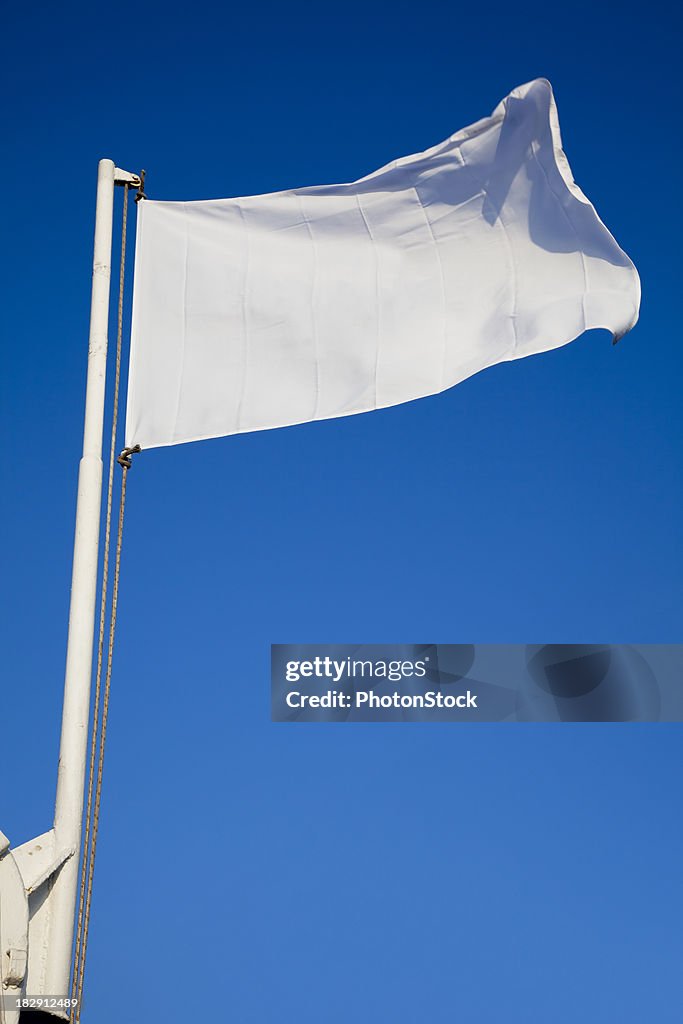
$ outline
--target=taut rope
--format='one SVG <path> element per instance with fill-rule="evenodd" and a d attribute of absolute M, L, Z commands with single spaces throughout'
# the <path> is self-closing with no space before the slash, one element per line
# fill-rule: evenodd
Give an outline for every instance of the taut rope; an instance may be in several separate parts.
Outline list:
<path fill-rule="evenodd" d="M 79 1024 L 80 1020 L 100 811 L 104 758 L 108 716 L 118 596 L 127 476 L 132 464 L 130 455 L 141 450 L 139 446 L 124 450 L 119 457 L 115 458 L 119 400 L 123 324 L 128 198 L 130 184 L 124 183 L 115 375 L 105 527 L 96 677 L 90 744 L 90 754 L 80 887 L 71 991 L 72 1005 L 70 1015 L 71 1024 Z M 104 688 L 102 684 L 104 656 L 106 612 L 108 595 L 111 533 L 115 462 L 122 466 L 122 473 L 117 538 L 115 552 L 106 667 L 104 671 Z"/>

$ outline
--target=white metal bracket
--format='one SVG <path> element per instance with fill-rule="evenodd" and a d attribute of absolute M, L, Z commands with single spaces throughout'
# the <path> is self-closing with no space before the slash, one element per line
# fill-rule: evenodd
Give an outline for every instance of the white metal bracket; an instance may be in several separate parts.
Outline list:
<path fill-rule="evenodd" d="M 58 847 L 54 830 L 52 829 L 37 838 L 11 850 L 21 875 L 27 894 L 33 893 L 46 881 L 50 879 L 67 859 L 75 854 L 75 848 L 71 847 L 64 848 Z"/>
<path fill-rule="evenodd" d="M 129 172 L 115 166 L 114 175 L 114 181 L 115 185 L 128 185 L 134 187 L 139 187 L 142 183 L 140 175 Z"/>

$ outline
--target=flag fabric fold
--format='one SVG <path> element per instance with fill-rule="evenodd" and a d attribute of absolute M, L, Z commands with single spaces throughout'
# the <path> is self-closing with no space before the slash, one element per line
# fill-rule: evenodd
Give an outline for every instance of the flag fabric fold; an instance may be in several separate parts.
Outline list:
<path fill-rule="evenodd" d="M 125 445 L 149 448 L 369 411 L 441 392 L 486 367 L 565 345 L 589 328 L 607 328 L 617 340 L 637 322 L 640 295 L 638 274 L 574 181 L 562 148 L 557 113 L 550 83 L 539 79 L 514 90 L 490 115 L 425 152 L 402 158 L 353 183 L 297 189 L 255 197 L 189 202 L 142 201 L 139 205 Z"/>

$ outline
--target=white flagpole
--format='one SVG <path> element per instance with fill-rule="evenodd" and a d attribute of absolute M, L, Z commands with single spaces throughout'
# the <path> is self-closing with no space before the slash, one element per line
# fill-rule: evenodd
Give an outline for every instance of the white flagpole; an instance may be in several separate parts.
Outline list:
<path fill-rule="evenodd" d="M 118 170 L 110 159 L 99 161 L 97 191 L 83 449 L 79 472 L 62 724 L 54 825 L 57 847 L 75 849 L 74 855 L 67 859 L 55 877 L 51 894 L 44 992 L 56 996 L 69 995 L 75 909 L 77 893 L 87 752 L 98 560 L 102 482 L 102 450 L 108 332 L 114 187 L 116 183 L 140 184 L 137 176 Z"/>

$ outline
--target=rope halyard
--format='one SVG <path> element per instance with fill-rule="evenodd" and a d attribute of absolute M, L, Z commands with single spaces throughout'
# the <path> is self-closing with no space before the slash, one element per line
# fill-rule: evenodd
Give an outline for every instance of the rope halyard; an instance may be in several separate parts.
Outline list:
<path fill-rule="evenodd" d="M 104 542 L 96 675 L 90 745 L 90 755 L 76 935 L 71 988 L 72 1006 L 70 1012 L 70 1024 L 79 1024 L 80 1020 L 100 810 L 105 746 L 106 739 L 119 585 L 127 474 L 132 464 L 130 455 L 141 448 L 125 449 L 119 458 L 115 458 L 118 417 L 122 348 L 128 199 L 129 189 L 134 186 L 125 181 L 123 201 L 115 374 Z M 115 552 L 106 666 L 103 678 L 106 613 L 108 592 L 115 460 L 123 467 L 118 520 L 118 531 Z"/>

